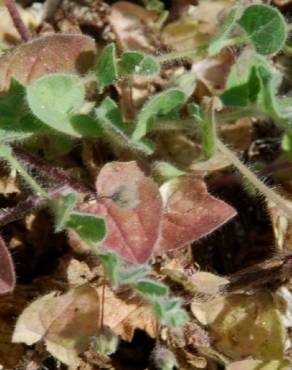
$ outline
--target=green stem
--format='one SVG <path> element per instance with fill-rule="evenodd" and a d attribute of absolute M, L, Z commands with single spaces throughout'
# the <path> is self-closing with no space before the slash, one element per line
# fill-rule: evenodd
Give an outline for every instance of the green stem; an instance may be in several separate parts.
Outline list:
<path fill-rule="evenodd" d="M 217 146 L 219 149 L 230 161 L 242 174 L 244 176 L 263 194 L 283 211 L 286 215 L 288 217 L 292 219 L 292 208 L 289 207 L 287 201 L 271 189 L 266 186 L 263 182 L 259 180 L 257 176 L 246 167 L 228 147 L 217 137 Z"/>
<path fill-rule="evenodd" d="M 248 38 L 245 36 L 238 36 L 236 37 L 224 40 L 223 45 L 225 46 L 223 47 L 228 47 L 236 45 L 241 45 L 248 42 Z"/>
<path fill-rule="evenodd" d="M 203 55 L 208 53 L 208 44 L 204 44 L 195 49 L 190 49 L 179 51 L 175 51 L 155 57 L 159 63 L 162 63 L 172 61 L 177 59 L 186 58 L 193 58 L 197 56 Z M 239 36 L 237 37 L 231 38 L 224 41 L 224 47 L 228 47 L 236 45 L 240 45 L 245 43 L 249 41 L 248 40 L 246 36 Z"/>
<path fill-rule="evenodd" d="M 159 131 L 172 130 L 191 130 L 196 131 L 198 128 L 193 118 L 178 120 L 157 120 L 156 122 L 155 129 Z M 228 112 L 217 113 L 216 118 L 219 123 L 224 123 L 229 121 L 233 121 L 241 118 L 248 117 L 262 117 L 263 113 L 259 112 L 255 107 L 251 106 L 247 107 Z"/>
<path fill-rule="evenodd" d="M 52 199 L 49 194 L 42 189 L 36 182 L 27 172 L 23 166 L 18 161 L 13 155 L 11 148 L 7 146 L 3 145 L 0 148 L 0 156 L 8 162 L 12 168 L 16 170 L 30 186 L 35 192 L 38 196 L 40 196 L 50 203 L 51 203 Z"/>

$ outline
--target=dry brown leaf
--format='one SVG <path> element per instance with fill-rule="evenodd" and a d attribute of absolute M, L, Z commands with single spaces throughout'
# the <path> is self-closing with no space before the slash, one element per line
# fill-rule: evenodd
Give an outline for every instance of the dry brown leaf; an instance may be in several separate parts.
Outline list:
<path fill-rule="evenodd" d="M 217 350 L 234 360 L 239 360 L 249 356 L 266 361 L 283 358 L 286 338 L 284 325 L 282 317 L 275 300 L 272 295 L 268 292 L 263 291 L 252 295 L 236 294 L 231 295 L 225 298 L 220 298 L 204 303 L 192 302 L 191 310 L 195 316 L 202 324 L 209 325 L 210 335 L 214 338 Z"/>
<path fill-rule="evenodd" d="M 20 189 L 17 180 L 17 175 L 15 170 L 10 169 L 8 174 L 6 169 L 0 168 L 0 194 L 7 195 L 16 193 L 20 193 Z"/>
<path fill-rule="evenodd" d="M 202 271 L 198 271 L 200 272 L 195 272 L 190 278 L 191 282 L 197 287 L 199 293 L 210 295 L 215 295 L 219 293 L 220 291 L 220 287 L 226 284 L 230 281 L 229 280 L 223 277 L 218 276 L 208 272 Z"/>
<path fill-rule="evenodd" d="M 86 284 L 77 288 L 71 290 L 60 296 L 56 296 L 54 291 L 36 300 L 27 307 L 18 318 L 12 339 L 12 343 L 24 343 L 31 345 L 42 339 L 45 341 L 48 351 L 59 360 L 68 365 L 75 367 L 79 364 L 78 354 L 84 351 L 88 346 L 93 336 L 97 333 L 99 322 L 99 299 L 95 289 Z"/>
<path fill-rule="evenodd" d="M 208 40 L 212 36 L 216 33 L 219 22 L 219 16 L 222 11 L 224 11 L 234 4 L 234 0 L 221 0 L 217 1 L 209 0 L 200 0 L 197 6 L 190 7 L 188 13 L 178 21 L 167 24 L 163 31 L 162 36 L 165 43 L 177 50 L 182 50 L 191 49 L 197 47 Z"/>
<path fill-rule="evenodd" d="M 246 360 L 234 362 L 228 365 L 226 369 L 227 370 L 291 370 L 291 362 L 290 364 L 288 360 L 276 360 L 264 362 L 262 361 L 252 359 L 248 359 Z"/>
<path fill-rule="evenodd" d="M 288 5 L 292 3 L 292 1 L 290 0 L 273 0 L 273 3 L 278 6 L 280 7 L 284 6 L 283 7 Z"/>
<path fill-rule="evenodd" d="M 132 340 L 135 330 L 138 329 L 144 330 L 149 336 L 154 338 L 156 335 L 156 319 L 152 311 L 151 306 L 141 301 L 131 300 L 127 298 L 123 300 L 113 293 L 109 288 L 105 288 L 104 313 L 104 324 L 110 327 L 116 334 L 120 335 L 123 340 L 130 341 Z M 99 287 L 98 291 L 100 296 L 103 289 Z"/>
<path fill-rule="evenodd" d="M 146 9 L 138 5 L 125 1 L 121 1 L 112 5 L 109 17 L 109 21 L 113 30 L 115 33 L 121 48 L 124 50 L 139 50 L 147 52 L 154 52 L 156 48 L 152 45 L 153 41 L 149 35 L 151 27 L 153 27 L 153 23 L 157 16 L 156 12 L 146 10 Z"/>

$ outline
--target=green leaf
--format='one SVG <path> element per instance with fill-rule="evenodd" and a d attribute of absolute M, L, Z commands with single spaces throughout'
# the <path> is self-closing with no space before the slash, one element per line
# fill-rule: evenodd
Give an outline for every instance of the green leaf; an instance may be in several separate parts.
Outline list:
<path fill-rule="evenodd" d="M 140 52 L 132 51 L 127 51 L 122 54 L 119 63 L 119 67 L 127 73 L 130 74 L 134 72 L 136 67 L 139 65 L 144 58 L 144 54 Z"/>
<path fill-rule="evenodd" d="M 121 269 L 120 272 L 120 283 L 123 284 L 130 284 L 134 283 L 139 279 L 145 276 L 145 274 L 149 272 L 150 271 L 150 267 L 146 265 L 145 266 L 141 266 L 132 268 L 127 267 L 126 269 Z"/>
<path fill-rule="evenodd" d="M 164 3 L 160 0 L 143 0 L 143 1 L 145 5 L 147 10 L 155 11 L 160 12 L 162 12 L 164 9 Z"/>
<path fill-rule="evenodd" d="M 7 130 L 0 129 L 0 144 L 7 144 L 28 139 L 32 137 L 32 133 L 23 132 L 19 131 Z"/>
<path fill-rule="evenodd" d="M 102 93 L 105 87 L 111 85 L 118 76 L 117 62 L 116 57 L 116 48 L 114 43 L 110 43 L 110 44 L 106 46 L 103 50 L 101 55 L 97 63 L 95 73 L 96 71 L 96 76 L 98 84 L 99 92 Z"/>
<path fill-rule="evenodd" d="M 6 159 L 12 156 L 13 154 L 12 155 L 12 150 L 10 146 L 6 145 L 0 145 L 0 157 L 4 158 L 5 159 Z"/>
<path fill-rule="evenodd" d="M 125 128 L 125 126 L 122 120 L 122 116 L 118 106 L 112 98 L 106 97 L 102 102 L 99 107 L 95 109 L 96 117 L 99 125 L 103 131 L 104 135 L 106 136 L 116 145 L 123 148 L 129 148 L 135 150 L 141 151 L 148 155 L 153 153 L 153 147 L 148 143 L 144 140 L 134 141 L 128 134 Z"/>
<path fill-rule="evenodd" d="M 195 73 L 187 72 L 177 77 L 171 81 L 168 87 L 171 88 L 177 89 L 181 91 L 185 94 L 186 98 L 188 98 L 192 95 L 196 88 L 196 77 Z"/>
<path fill-rule="evenodd" d="M 240 14 L 241 10 L 241 8 L 237 6 L 236 6 L 231 9 L 229 13 L 216 36 L 210 41 L 208 49 L 209 56 L 213 56 L 217 54 L 226 46 L 225 42 L 227 38 L 230 34 Z"/>
<path fill-rule="evenodd" d="M 53 130 L 39 121 L 29 112 L 25 96 L 25 89 L 19 82 L 14 79 L 12 79 L 9 90 L 0 97 L 0 129 L 3 129 L 3 135 L 7 138 L 4 140 L 14 141 L 13 136 L 17 140 L 17 135 L 20 139 L 28 137 L 33 133 L 52 133 Z M 7 134 L 4 134 L 5 130 Z"/>
<path fill-rule="evenodd" d="M 86 241 L 96 243 L 101 241 L 106 235 L 106 226 L 105 222 L 103 218 L 98 218 L 92 215 L 73 212 L 75 213 L 71 213 L 70 217 L 67 223 L 66 222 L 66 227 L 74 229 L 80 236 L 80 237 Z"/>
<path fill-rule="evenodd" d="M 233 87 L 225 91 L 221 97 L 223 104 L 227 106 L 242 106 L 242 107 L 246 106 L 250 103 L 254 103 L 257 99 L 261 89 L 260 80 L 257 71 L 257 67 L 253 66 L 250 71 L 249 78 L 247 82 L 241 85 Z"/>
<path fill-rule="evenodd" d="M 259 77 L 261 82 L 262 98 L 260 102 L 259 106 L 262 112 L 274 120 L 277 125 L 286 130 L 291 130 L 292 126 L 292 120 L 290 114 L 286 114 L 281 105 L 276 95 L 276 90 L 274 84 L 274 80 L 271 71 L 260 65 L 257 69 Z"/>
<path fill-rule="evenodd" d="M 178 109 L 185 103 L 187 98 L 185 94 L 181 91 L 176 89 L 169 89 L 155 95 L 148 101 L 144 105 L 140 111 L 138 115 L 137 123 L 136 128 L 132 136 L 133 140 L 138 140 L 145 136 L 149 131 L 151 131 L 154 125 L 154 120 L 157 116 L 161 116 L 166 115 L 171 112 Z"/>
<path fill-rule="evenodd" d="M 82 137 L 94 138 L 98 138 L 103 136 L 103 132 L 97 121 L 93 114 L 77 114 L 71 117 L 71 124 L 74 130 L 79 133 Z"/>
<path fill-rule="evenodd" d="M 78 199 L 78 197 L 76 193 L 70 193 L 57 200 L 54 202 L 55 222 L 55 228 L 56 232 L 58 232 L 62 230 L 66 227 L 66 225 L 69 220 L 71 211 L 72 211 L 76 204 Z"/>
<path fill-rule="evenodd" d="M 292 158 L 292 134 L 290 133 L 285 133 L 282 138 L 282 140 L 281 144 L 282 148 L 285 152 L 287 152 L 289 160 L 291 160 Z"/>
<path fill-rule="evenodd" d="M 71 126 L 71 117 L 76 113 L 78 113 L 85 101 L 85 90 L 83 85 L 77 76 L 65 74 L 49 74 L 29 84 L 27 88 L 27 100 L 32 113 L 40 120 L 47 125 L 56 130 L 70 135 L 79 137 L 81 135 Z"/>
<path fill-rule="evenodd" d="M 181 327 L 187 322 L 189 318 L 187 313 L 181 306 L 181 300 L 177 298 L 170 298 L 166 299 L 162 299 L 158 300 L 158 299 L 152 301 L 153 309 L 155 314 L 162 323 L 170 327 Z"/>
<path fill-rule="evenodd" d="M 107 276 L 108 277 L 113 288 L 117 287 L 120 281 L 119 274 L 119 261 L 118 256 L 117 254 L 113 252 L 109 252 L 109 253 L 102 254 L 98 254 L 98 256 L 102 262 L 105 271 Z"/>
<path fill-rule="evenodd" d="M 185 171 L 180 170 L 171 164 L 166 162 L 160 161 L 156 161 L 158 162 L 155 162 L 153 167 L 152 174 L 156 181 L 162 183 L 163 183 L 176 177 L 183 175 L 187 174 L 186 173 Z"/>
<path fill-rule="evenodd" d="M 130 51 L 123 53 L 119 62 L 119 67 L 124 71 L 129 74 L 133 73 L 146 76 L 160 73 L 160 65 L 158 61 L 153 56 L 145 54 L 141 52 Z"/>
<path fill-rule="evenodd" d="M 140 74 L 138 75 L 148 76 L 152 75 L 157 74 L 160 72 L 160 64 L 155 58 L 155 57 L 148 55 L 144 55 L 144 57 L 143 59 L 135 69 L 135 73 Z"/>
<path fill-rule="evenodd" d="M 253 52 L 248 51 L 248 52 L 242 54 L 232 68 L 227 78 L 226 89 L 221 98 L 222 102 L 227 106 L 235 106 L 242 107 L 246 106 L 250 103 L 259 103 L 263 99 L 262 94 L 262 85 L 260 81 L 260 77 L 258 71 L 258 67 L 262 66 L 265 69 L 271 73 L 271 67 L 265 58 Z M 278 79 L 278 75 L 273 73 L 273 84 L 276 90 L 276 86 L 275 84 Z"/>
<path fill-rule="evenodd" d="M 284 17 L 276 8 L 268 5 L 258 4 L 254 4 L 246 8 L 242 16 L 238 22 L 241 27 L 245 30 L 249 39 L 253 44 L 257 52 L 264 55 L 278 52 L 283 47 L 287 37 L 287 29 Z"/>
<path fill-rule="evenodd" d="M 135 288 L 137 290 L 144 295 L 156 296 L 163 297 L 167 296 L 169 293 L 169 288 L 165 285 L 159 282 L 153 281 L 155 280 L 151 280 L 143 279 L 145 280 L 140 280 L 135 283 L 132 284 Z"/>
<path fill-rule="evenodd" d="M 199 124 L 202 141 L 202 149 L 205 159 L 209 159 L 215 154 L 216 148 L 216 134 L 213 119 L 213 110 L 212 105 L 211 101 L 209 106 L 204 113 L 198 111 L 198 106 L 195 104 L 191 104 L 188 106 L 189 112 L 195 119 L 199 115 L 200 117 Z"/>
<path fill-rule="evenodd" d="M 188 106 L 188 110 L 189 114 L 193 116 L 194 117 L 196 121 L 201 122 L 204 120 L 204 113 L 200 105 L 194 103 L 190 103 Z"/>
<path fill-rule="evenodd" d="M 4 95 L 0 97 L 0 109 L 1 115 L 0 119 L 1 123 L 5 120 L 7 120 L 7 123 L 13 124 L 13 120 L 17 119 L 23 107 L 25 99 L 25 89 L 19 82 L 14 79 L 12 79 L 10 86 L 9 91 Z"/>

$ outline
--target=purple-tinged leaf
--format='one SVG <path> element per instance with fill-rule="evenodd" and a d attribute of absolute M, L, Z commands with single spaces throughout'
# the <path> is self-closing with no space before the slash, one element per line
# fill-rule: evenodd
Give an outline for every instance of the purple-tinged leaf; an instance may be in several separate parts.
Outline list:
<path fill-rule="evenodd" d="M 0 294 L 4 294 L 10 292 L 14 289 L 16 280 L 15 271 L 12 259 L 10 254 L 5 244 L 4 240 L 0 237 Z"/>

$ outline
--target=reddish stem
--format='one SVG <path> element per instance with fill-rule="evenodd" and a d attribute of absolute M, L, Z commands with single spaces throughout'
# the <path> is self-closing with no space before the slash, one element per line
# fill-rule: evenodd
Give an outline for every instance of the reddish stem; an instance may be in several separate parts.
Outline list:
<path fill-rule="evenodd" d="M 4 208 L 0 209 L 0 226 L 4 226 L 10 223 L 18 220 L 24 217 L 28 213 L 45 204 L 45 202 L 43 198 L 33 195 L 24 200 L 18 203 L 15 207 L 9 208 Z M 48 189 L 48 193 L 51 197 L 55 198 L 67 192 L 68 192 L 68 187 L 64 186 L 59 186 L 53 189 L 49 190 Z"/>
<path fill-rule="evenodd" d="M 31 39 L 31 35 L 28 29 L 24 23 L 17 7 L 16 4 L 15 0 L 6 0 L 6 6 L 14 25 L 17 30 L 23 41 L 27 42 Z"/>
<path fill-rule="evenodd" d="M 69 187 L 77 192 L 88 193 L 95 198 L 95 191 L 88 186 L 84 184 L 80 181 L 66 174 L 63 169 L 53 166 L 48 163 L 44 160 L 23 150 L 23 149 L 17 147 L 13 147 L 13 151 L 17 158 L 22 161 L 29 165 L 34 167 L 43 173 L 54 179 L 58 182 Z"/>

